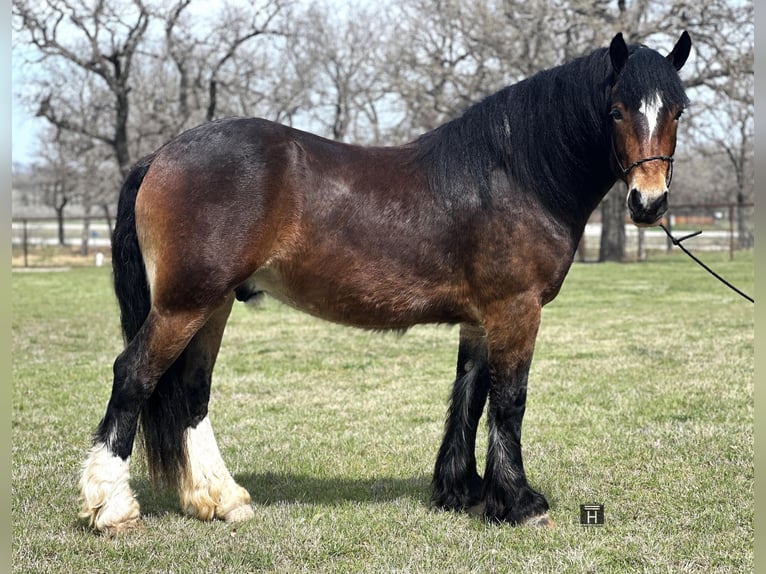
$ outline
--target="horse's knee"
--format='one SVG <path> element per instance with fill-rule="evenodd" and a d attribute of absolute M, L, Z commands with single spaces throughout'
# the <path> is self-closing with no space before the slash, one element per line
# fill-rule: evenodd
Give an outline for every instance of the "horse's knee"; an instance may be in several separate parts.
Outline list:
<path fill-rule="evenodd" d="M 123 352 L 118 355 L 113 364 L 113 376 L 112 401 L 115 405 L 128 410 L 140 410 L 140 406 L 152 393 L 161 373 L 151 373 L 146 365 L 146 359 L 141 356 L 141 350 L 128 346 Z"/>

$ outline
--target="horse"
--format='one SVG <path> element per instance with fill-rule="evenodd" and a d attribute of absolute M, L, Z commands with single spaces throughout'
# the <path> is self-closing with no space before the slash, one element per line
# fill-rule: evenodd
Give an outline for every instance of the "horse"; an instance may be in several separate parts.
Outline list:
<path fill-rule="evenodd" d="M 521 436 L 529 373 L 543 306 L 555 298 L 571 266 L 588 217 L 617 180 L 625 182 L 628 215 L 637 226 L 657 225 L 667 208 L 678 121 L 688 102 L 679 73 L 691 50 L 691 38 L 684 31 L 668 54 L 627 42 L 619 32 L 607 46 L 508 86 L 466 109 L 460 116 L 401 146 L 369 147 L 341 143 L 259 118 L 229 118 L 212 121 L 180 134 L 135 164 L 121 187 L 112 250 L 114 284 L 125 347 L 114 361 L 112 392 L 80 471 L 81 518 L 94 532 L 114 534 L 140 525 L 140 506 L 131 487 L 129 465 L 137 430 L 141 426 L 152 485 L 177 488 L 182 512 L 202 520 L 242 521 L 254 516 L 249 493 L 233 479 L 219 451 L 208 414 L 212 375 L 227 320 L 235 300 L 248 301 L 266 294 L 316 317 L 363 329 L 403 331 L 419 323 L 459 325 L 457 368 L 431 483 L 433 507 L 476 514 L 493 524 L 553 526 L 546 497 L 528 484 L 522 461 Z M 477 427 L 486 405 L 488 441 L 484 474 L 478 474 L 475 454 Z"/>

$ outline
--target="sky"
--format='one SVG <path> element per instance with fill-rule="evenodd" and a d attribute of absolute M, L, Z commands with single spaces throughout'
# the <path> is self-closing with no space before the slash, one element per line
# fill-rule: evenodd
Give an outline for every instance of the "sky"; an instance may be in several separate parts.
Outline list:
<path fill-rule="evenodd" d="M 19 106 L 15 97 L 13 99 L 12 124 L 12 157 L 14 162 L 29 164 L 35 160 L 35 150 L 37 146 L 36 137 L 43 123 L 40 119 L 34 118 L 29 115 Z"/>
<path fill-rule="evenodd" d="M 24 59 L 12 53 L 12 132 L 11 136 L 12 150 L 12 158 L 14 162 L 29 163 L 35 160 L 35 153 L 38 146 L 37 139 L 44 124 L 44 120 L 35 117 L 24 108 L 18 96 L 23 86 L 21 67 Z"/>

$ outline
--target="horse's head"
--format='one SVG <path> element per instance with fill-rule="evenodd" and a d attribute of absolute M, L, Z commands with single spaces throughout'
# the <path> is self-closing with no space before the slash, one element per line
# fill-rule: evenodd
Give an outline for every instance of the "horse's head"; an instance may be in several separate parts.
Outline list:
<path fill-rule="evenodd" d="M 609 50 L 615 80 L 611 92 L 611 107 L 613 166 L 619 177 L 628 184 L 627 205 L 633 222 L 640 226 L 655 225 L 667 210 L 667 195 L 672 173 L 678 120 L 688 103 L 678 72 L 686 61 L 691 47 L 691 39 L 685 31 L 668 56 L 664 57 L 653 50 L 640 46 L 629 49 L 620 33 L 613 38 Z"/>

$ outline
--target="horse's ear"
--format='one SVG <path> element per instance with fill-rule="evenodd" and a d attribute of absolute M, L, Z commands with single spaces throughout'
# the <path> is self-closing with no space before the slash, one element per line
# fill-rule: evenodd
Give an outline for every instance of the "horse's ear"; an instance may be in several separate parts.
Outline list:
<path fill-rule="evenodd" d="M 676 70 L 680 70 L 686 61 L 690 53 L 692 42 L 689 33 L 684 30 L 673 49 L 667 57 L 676 69 Z"/>
<path fill-rule="evenodd" d="M 628 48 L 621 32 L 612 39 L 609 50 L 611 61 L 615 74 L 619 74 L 627 61 L 629 53 Z"/>

